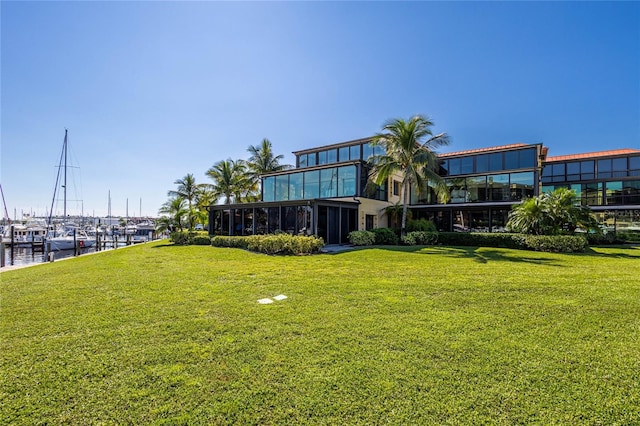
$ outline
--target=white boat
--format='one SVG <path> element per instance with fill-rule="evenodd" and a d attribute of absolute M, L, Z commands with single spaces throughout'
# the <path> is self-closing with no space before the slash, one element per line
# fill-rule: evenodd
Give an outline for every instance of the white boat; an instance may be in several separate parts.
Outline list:
<path fill-rule="evenodd" d="M 47 238 L 47 241 L 50 246 L 50 250 L 54 251 L 65 250 L 71 250 L 75 248 L 77 243 L 82 248 L 86 248 L 93 247 L 96 243 L 96 239 L 88 236 L 85 230 L 70 230 L 61 236 L 51 237 Z"/>
<path fill-rule="evenodd" d="M 21 246 L 29 246 L 43 244 L 47 234 L 47 226 L 34 222 L 29 222 L 26 224 L 15 224 L 5 229 L 5 231 L 2 236 L 2 242 L 8 245 Z"/>

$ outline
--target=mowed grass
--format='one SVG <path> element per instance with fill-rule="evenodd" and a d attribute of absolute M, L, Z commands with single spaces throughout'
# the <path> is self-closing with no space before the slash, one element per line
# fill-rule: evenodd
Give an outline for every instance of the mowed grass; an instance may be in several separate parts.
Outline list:
<path fill-rule="evenodd" d="M 596 248 L 589 254 L 550 254 L 504 249 L 456 247 L 376 248 L 304 257 L 273 257 L 238 250 L 198 246 L 174 246 L 159 242 L 0 274 L 1 351 L 0 358 L 0 422 L 4 424 L 540 424 L 640 424 L 640 248 Z M 289 298 L 267 305 L 258 304 L 256 300 L 281 294 Z"/>

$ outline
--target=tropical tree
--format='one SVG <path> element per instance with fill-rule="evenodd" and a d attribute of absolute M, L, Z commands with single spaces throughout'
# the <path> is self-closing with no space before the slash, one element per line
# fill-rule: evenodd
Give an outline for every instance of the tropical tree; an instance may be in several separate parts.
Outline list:
<path fill-rule="evenodd" d="M 573 234 L 579 228 L 589 231 L 600 232 L 597 221 L 588 207 L 579 204 L 575 191 L 565 188 L 559 188 L 550 193 L 544 193 L 536 197 L 529 198 L 521 203 L 512 207 L 507 224 L 508 229 L 516 232 L 543 235 Z"/>
<path fill-rule="evenodd" d="M 167 230 L 171 231 L 175 229 L 181 231 L 184 227 L 186 221 L 185 219 L 189 211 L 185 207 L 185 199 L 178 197 L 167 200 L 159 210 L 159 214 L 163 216 L 164 219 L 160 220 L 161 225 L 165 228 L 158 231 Z"/>
<path fill-rule="evenodd" d="M 189 210 L 191 210 L 196 199 L 198 194 L 198 186 L 196 183 L 195 177 L 191 174 L 188 174 L 182 178 L 175 181 L 174 184 L 178 185 L 178 189 L 168 191 L 169 197 L 176 198 L 181 198 L 187 201 Z"/>
<path fill-rule="evenodd" d="M 241 202 L 244 195 L 249 194 L 251 185 L 246 172 L 246 166 L 243 160 L 234 161 L 230 159 L 220 161 L 212 166 L 205 174 L 214 181 L 211 187 L 215 198 L 225 197 L 225 204 L 231 204 L 231 201 Z"/>
<path fill-rule="evenodd" d="M 375 134 L 371 144 L 383 147 L 384 154 L 374 156 L 369 160 L 372 167 L 372 179 L 378 186 L 391 177 L 398 176 L 401 180 L 401 193 L 403 209 L 402 213 L 401 230 L 403 236 L 406 231 L 407 209 L 409 202 L 410 191 L 412 187 L 419 191 L 423 191 L 430 185 L 442 200 L 448 200 L 448 192 L 445 182 L 438 174 L 439 162 L 433 149 L 449 144 L 449 136 L 445 133 L 433 135 L 431 128 L 434 124 L 427 116 L 417 115 L 407 121 L 400 119 L 391 119 L 384 124 L 382 133 Z"/>
<path fill-rule="evenodd" d="M 285 157 L 282 155 L 274 155 L 271 142 L 268 139 L 264 138 L 260 144 L 255 146 L 251 146 L 246 150 L 251 154 L 246 163 L 247 172 L 252 190 L 259 193 L 260 176 L 267 173 L 278 172 L 292 168 L 292 165 L 280 164 L 280 162 Z"/>

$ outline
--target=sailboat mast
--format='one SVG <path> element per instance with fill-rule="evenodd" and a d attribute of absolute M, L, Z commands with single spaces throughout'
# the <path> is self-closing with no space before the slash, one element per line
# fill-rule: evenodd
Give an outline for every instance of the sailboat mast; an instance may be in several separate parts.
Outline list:
<path fill-rule="evenodd" d="M 66 222 L 67 212 L 67 133 L 67 129 L 65 129 L 65 135 L 63 147 L 64 153 L 64 182 L 63 189 L 64 187 L 63 197 L 64 195 L 63 214 L 64 219 Z"/>

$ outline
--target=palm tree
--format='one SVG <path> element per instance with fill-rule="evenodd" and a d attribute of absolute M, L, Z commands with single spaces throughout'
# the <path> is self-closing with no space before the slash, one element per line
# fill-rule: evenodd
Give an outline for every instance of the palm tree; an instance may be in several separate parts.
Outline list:
<path fill-rule="evenodd" d="M 242 199 L 244 194 L 248 194 L 250 185 L 246 172 L 245 162 L 241 160 L 236 161 L 230 159 L 220 161 L 210 168 L 206 173 L 214 182 L 211 187 L 216 198 L 223 196 L 225 197 L 225 204 L 231 204 L 232 199 L 239 203 Z"/>
<path fill-rule="evenodd" d="M 559 188 L 551 193 L 544 193 L 536 197 L 529 198 L 521 203 L 512 207 L 507 224 L 508 229 L 516 232 L 540 235 L 557 235 L 565 233 L 573 234 L 577 228 L 600 232 L 597 222 L 588 207 L 578 205 L 575 192 L 567 188 Z"/>
<path fill-rule="evenodd" d="M 194 202 L 196 199 L 198 190 L 198 186 L 196 183 L 195 178 L 192 174 L 188 174 L 181 179 L 177 179 L 174 183 L 178 186 L 177 190 L 172 190 L 168 191 L 168 196 L 175 198 L 181 198 L 187 201 L 188 203 L 189 210 L 191 210 Z"/>
<path fill-rule="evenodd" d="M 168 229 L 172 230 L 176 228 L 181 231 L 184 226 L 184 219 L 188 212 L 184 207 L 185 199 L 178 197 L 167 200 L 159 210 L 159 214 L 164 215 L 165 219 L 160 222 Z"/>
<path fill-rule="evenodd" d="M 260 191 L 259 185 L 260 181 L 260 176 L 267 173 L 283 171 L 292 168 L 292 165 L 280 164 L 280 161 L 285 157 L 282 155 L 274 155 L 271 142 L 268 139 L 264 138 L 260 145 L 250 146 L 247 150 L 251 155 L 246 163 L 248 175 L 250 180 L 250 184 L 253 190 L 259 193 Z"/>
<path fill-rule="evenodd" d="M 416 115 L 407 121 L 400 119 L 392 119 L 386 122 L 383 127 L 383 133 L 376 134 L 372 141 L 373 145 L 381 146 L 384 150 L 385 154 L 373 156 L 370 160 L 372 167 L 372 177 L 375 183 L 379 185 L 391 177 L 398 175 L 401 179 L 401 190 L 403 209 L 401 227 L 401 234 L 405 235 L 408 203 L 410 191 L 412 187 L 419 191 L 423 191 L 428 185 L 432 186 L 441 199 L 446 200 L 448 196 L 448 191 L 444 181 L 438 174 L 439 161 L 433 149 L 449 144 L 449 137 L 445 132 L 434 136 L 431 129 L 434 123 L 426 116 Z"/>

